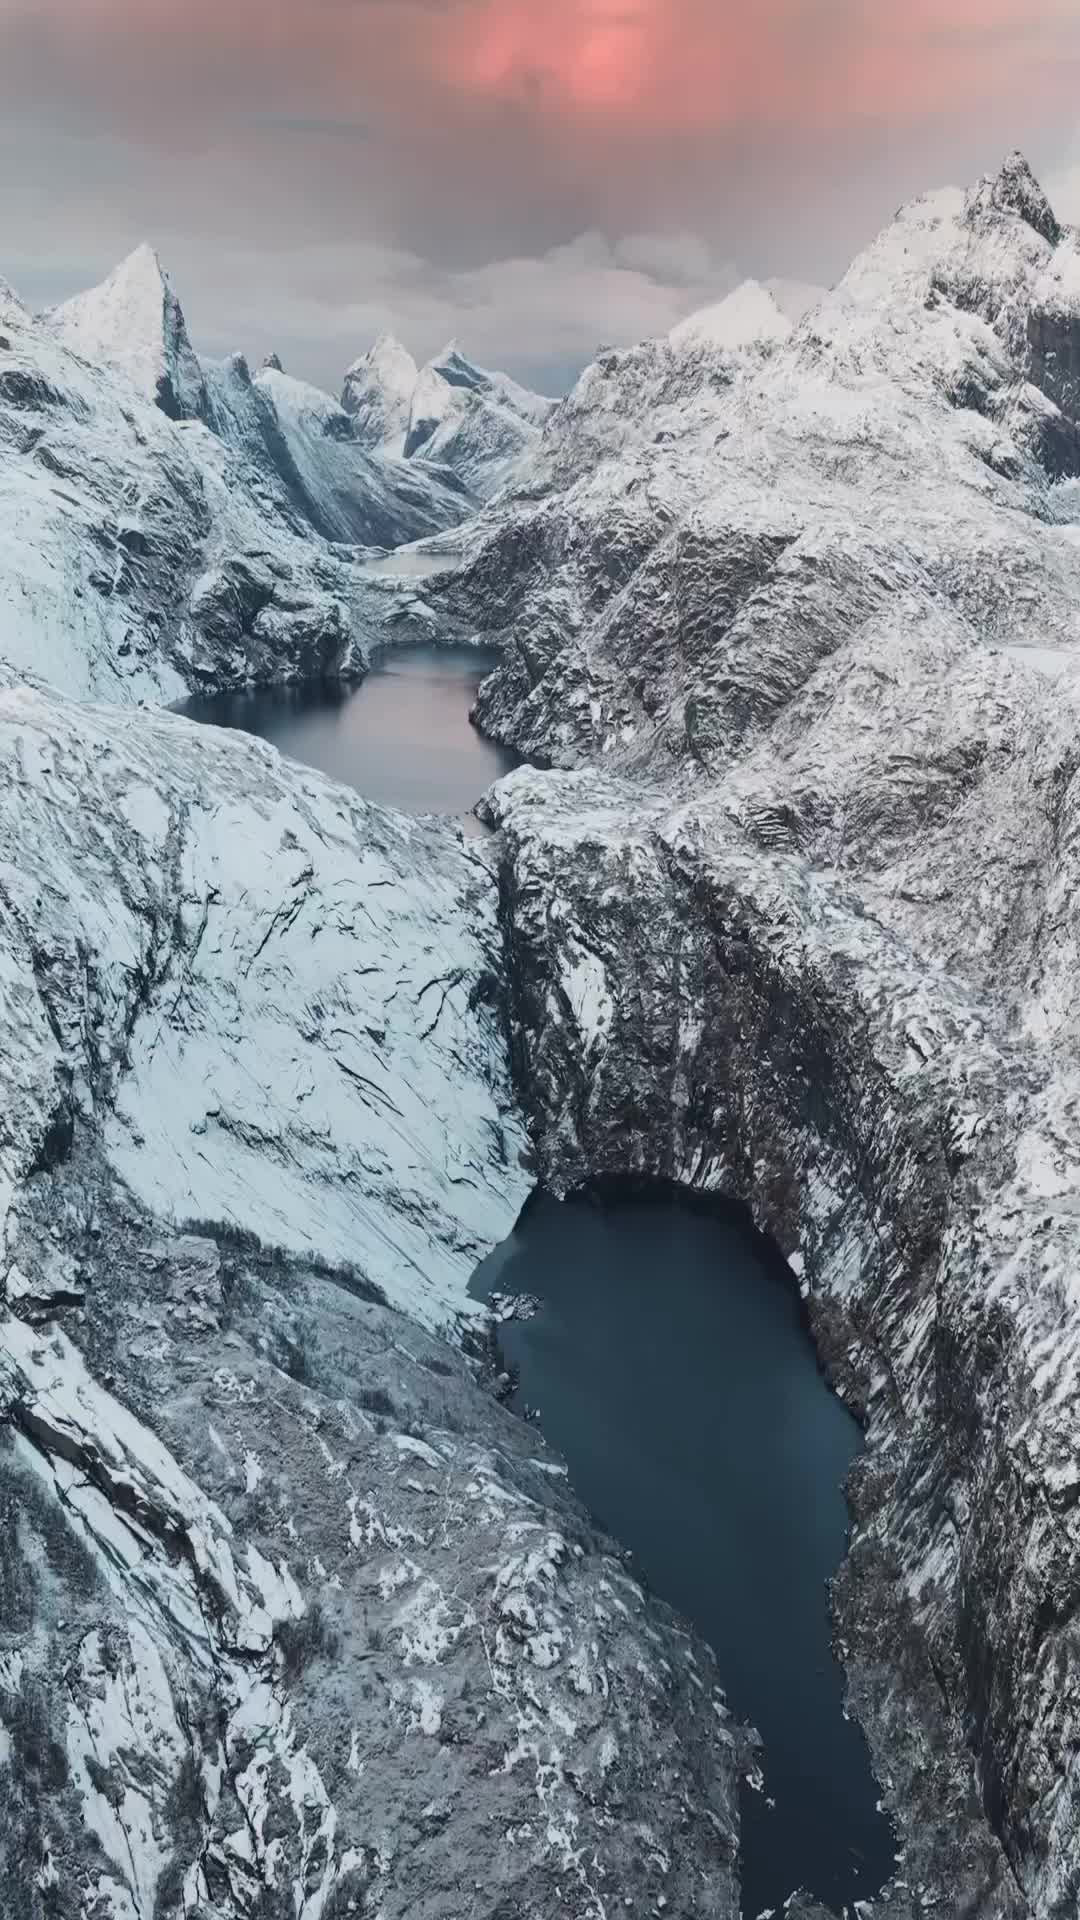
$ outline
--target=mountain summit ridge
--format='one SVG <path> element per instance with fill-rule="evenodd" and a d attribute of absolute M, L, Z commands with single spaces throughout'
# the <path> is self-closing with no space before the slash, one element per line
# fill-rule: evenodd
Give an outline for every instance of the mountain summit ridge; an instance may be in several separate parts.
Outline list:
<path fill-rule="evenodd" d="M 173 420 L 204 418 L 207 404 L 205 384 L 199 360 L 192 345 L 181 303 L 155 249 L 145 241 L 124 258 L 103 282 L 50 310 L 46 317 L 49 324 L 73 351 L 116 367 Z"/>

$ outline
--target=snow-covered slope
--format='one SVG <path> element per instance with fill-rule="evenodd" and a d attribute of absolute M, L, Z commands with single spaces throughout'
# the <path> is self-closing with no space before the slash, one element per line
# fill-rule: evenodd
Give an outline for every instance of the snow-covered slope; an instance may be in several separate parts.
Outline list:
<path fill-rule="evenodd" d="M 371 348 L 351 365 L 345 376 L 341 399 L 342 406 L 355 421 L 357 436 L 361 444 L 403 456 L 413 395 L 417 382 L 419 369 L 414 358 L 394 336 L 385 333 L 379 336 Z"/>
<path fill-rule="evenodd" d="M 252 380 L 241 356 L 206 369 L 210 400 L 208 419 L 215 432 L 256 468 L 312 530 L 334 542 L 392 547 L 457 524 L 471 508 L 469 497 L 450 475 L 437 474 L 364 445 L 356 420 L 321 390 L 269 364 Z"/>
<path fill-rule="evenodd" d="M 718 304 L 688 317 L 665 335 L 626 349 L 608 349 L 586 368 L 569 394 L 551 412 L 533 454 L 517 469 L 516 484 L 524 494 L 543 495 L 586 474 L 604 459 L 686 440 L 703 463 L 709 459 L 720 428 L 718 411 L 733 380 L 760 368 L 792 332 L 791 323 L 769 291 L 755 282 L 745 282 Z M 665 454 L 658 464 L 662 475 L 670 458 Z"/>
<path fill-rule="evenodd" d="M 144 393 L 127 373 L 70 350 L 53 321 L 35 319 L 12 298 L 0 324 L 0 664 L 8 674 L 48 681 L 76 695 L 124 702 L 177 698 L 190 688 L 318 677 L 360 668 L 391 615 L 409 632 L 411 616 L 383 583 L 367 583 L 360 558 L 317 537 L 313 520 L 338 536 L 392 545 L 460 517 L 466 502 L 448 486 L 335 439 L 344 418 L 329 400 L 271 374 L 254 383 L 240 358 L 214 370 L 205 391 L 208 420 L 174 421 L 159 406 L 156 379 Z"/>
<path fill-rule="evenodd" d="M 414 389 L 404 447 L 405 455 L 448 467 L 463 480 L 477 500 L 489 499 L 513 477 L 538 440 L 540 430 L 555 403 L 520 386 L 504 374 L 490 372 L 469 362 L 453 343 L 421 369 Z"/>
<path fill-rule="evenodd" d="M 33 1550 L 0 1558 L 14 1629 L 0 1647 L 0 1768 L 14 1755 L 0 1886 L 12 1910 L 33 1912 L 35 1883 L 91 1888 L 112 1920 L 205 1910 L 213 1920 L 338 1920 L 351 1902 L 386 1915 L 506 1912 L 734 1914 L 734 1739 L 705 1656 L 613 1569 L 530 1433 L 479 1400 L 462 1367 L 420 1331 L 460 1305 L 469 1259 L 512 1213 L 534 1166 L 556 1191 L 601 1174 L 652 1174 L 743 1199 L 795 1261 L 824 1358 L 869 1427 L 837 1598 L 838 1643 L 899 1837 L 900 1869 L 871 1919 L 1073 1920 L 1080 1874 L 1080 1533 L 1075 1435 L 1080 1425 L 1080 1041 L 1075 1008 L 1080 912 L 1080 248 L 1016 156 L 993 177 L 910 205 L 789 334 L 767 299 L 745 291 L 695 332 L 602 358 L 540 429 L 510 491 L 464 532 L 466 563 L 424 582 L 428 630 L 497 638 L 505 658 L 480 700 L 486 725 L 563 771 L 518 770 L 492 796 L 493 852 L 383 816 L 256 746 L 144 714 L 85 712 L 25 690 L 0 699 L 8 780 L 0 794 L 6 1319 L 0 1324 L 1 1477 Z M 224 441 L 253 431 L 264 389 L 295 440 L 336 437 L 333 403 L 234 364 L 209 381 L 223 439 L 161 411 L 14 310 L 0 331 L 0 651 L 29 672 L 37 645 L 84 692 L 124 657 L 101 608 L 121 600 L 150 696 L 172 672 L 224 676 L 299 649 L 298 583 L 335 597 L 354 576 Z M 467 425 L 477 386 L 451 355 L 419 395 L 425 447 Z M 102 530 L 127 559 L 111 595 L 87 596 Z M 274 526 L 273 544 L 244 548 L 240 525 Z M 508 1032 L 525 1146 L 500 1041 Z M 515 414 L 505 386 L 479 402 Z"/>
<path fill-rule="evenodd" d="M 880 1910 L 1067 1919 L 1080 1881 L 1080 1659 L 1072 1626 L 1080 1580 L 1076 1487 L 1080 1059 L 1074 995 L 1079 897 L 1076 736 L 1080 709 L 1080 388 L 1080 248 L 1017 156 L 971 191 L 935 194 L 908 206 L 787 339 L 687 391 L 678 436 L 648 437 L 658 356 L 642 350 L 619 370 L 640 433 L 616 444 L 603 366 L 552 421 L 528 481 L 474 529 L 470 564 L 443 585 L 449 612 L 504 642 L 505 663 L 481 697 L 489 728 L 577 772 L 513 774 L 492 803 L 503 828 L 502 912 L 512 937 L 515 1055 L 546 1179 L 561 1188 L 596 1172 L 646 1172 L 743 1197 L 796 1260 L 823 1352 L 869 1426 L 869 1453 L 855 1483 L 855 1542 L 840 1583 L 838 1624 L 852 1691 L 902 1832 L 903 1868 Z M 561 433 L 601 455 L 583 474 L 558 453 Z"/>
<path fill-rule="evenodd" d="M 747 280 L 720 302 L 695 312 L 671 329 L 668 338 L 675 347 L 714 347 L 724 350 L 733 350 L 761 343 L 783 341 L 792 332 L 792 324 L 771 292 L 756 280 Z"/>
<path fill-rule="evenodd" d="M 491 985 L 498 962 L 496 895 L 485 855 L 450 830 L 388 816 L 256 743 L 165 716 L 82 708 L 23 689 L 0 696 L 0 821 L 3 1137 L 0 1147 L 0 1579 L 0 1907 L 6 1913 L 146 1920 L 343 1917 L 374 1901 L 388 1920 L 453 1909 L 463 1883 L 478 1920 L 513 1911 L 535 1920 L 608 1880 L 734 1920 L 734 1741 L 711 1657 L 640 1591 L 573 1501 L 539 1436 L 478 1389 L 462 1358 L 420 1330 L 469 1314 L 464 1288 L 477 1257 L 510 1226 L 529 1186 Z M 710 1817 L 683 1840 L 686 1794 Z"/>
<path fill-rule="evenodd" d="M 100 286 L 72 298 L 46 316 L 49 325 L 72 351 L 93 362 L 115 367 L 126 375 L 141 393 L 156 402 L 171 419 L 204 418 L 206 398 L 201 368 L 189 338 L 181 305 L 155 251 L 145 243 L 132 252 Z"/>

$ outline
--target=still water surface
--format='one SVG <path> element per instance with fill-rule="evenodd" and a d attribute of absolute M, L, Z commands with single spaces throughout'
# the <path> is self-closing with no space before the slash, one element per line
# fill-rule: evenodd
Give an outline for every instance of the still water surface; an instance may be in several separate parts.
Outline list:
<path fill-rule="evenodd" d="M 460 818 L 467 831 L 481 831 L 470 810 L 489 784 L 518 762 L 516 756 L 484 739 L 468 720 L 480 681 L 493 669 L 498 656 L 490 650 L 415 645 L 387 652 L 357 687 L 329 683 L 300 688 L 276 688 L 192 698 L 178 710 L 197 721 L 244 730 L 272 742 L 282 753 L 355 788 L 368 799 L 412 813 L 440 813 Z"/>
<path fill-rule="evenodd" d="M 877 1792 L 862 1736 L 842 1714 L 842 1677 L 831 1652 L 825 1584 L 842 1559 L 848 1520 L 841 1485 L 861 1442 L 857 1426 L 821 1378 L 790 1274 L 770 1246 L 744 1226 L 663 1197 L 605 1203 L 533 1201 L 513 1237 L 480 1268 L 473 1290 L 529 1293 L 542 1303 L 536 1318 L 503 1328 L 506 1357 L 521 1371 L 520 1402 L 539 1409 L 545 1432 L 568 1461 L 575 1488 L 604 1526 L 633 1553 L 640 1576 L 694 1624 L 718 1654 L 733 1709 L 760 1728 L 766 1746 L 766 1795 L 746 1793 L 743 1805 L 744 1915 L 780 1906 L 798 1883 L 838 1908 L 876 1890 L 892 1870 L 892 1833 L 876 1809 Z M 515 759 L 479 736 L 467 719 L 478 684 L 496 657 L 475 651 L 412 647 L 388 653 L 359 687 L 273 690 L 192 700 L 182 710 L 194 719 L 251 731 L 384 805 L 469 818 L 476 799 Z"/>
<path fill-rule="evenodd" d="M 519 1404 L 538 1409 L 544 1433 L 568 1462 L 572 1483 L 598 1520 L 630 1551 L 644 1582 L 687 1617 L 714 1647 L 733 1711 L 756 1724 L 765 1742 L 766 1792 L 743 1794 L 743 1915 L 778 1908 L 798 1884 L 838 1909 L 879 1889 L 893 1869 L 893 1843 L 860 1731 L 842 1715 L 842 1673 L 831 1652 L 826 1584 L 844 1555 L 848 1518 L 842 1485 L 862 1437 L 819 1372 L 792 1276 L 774 1249 L 746 1225 L 663 1196 L 606 1201 L 534 1199 L 512 1237 L 479 1268 L 472 1291 L 533 1294 L 542 1305 L 534 1319 L 506 1323 L 500 1337 L 508 1361 L 520 1371 Z"/>

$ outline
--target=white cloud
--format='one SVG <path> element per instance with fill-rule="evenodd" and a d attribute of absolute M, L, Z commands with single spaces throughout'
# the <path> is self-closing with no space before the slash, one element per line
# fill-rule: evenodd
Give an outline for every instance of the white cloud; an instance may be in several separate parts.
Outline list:
<path fill-rule="evenodd" d="M 601 234 L 590 232 L 536 257 L 516 256 L 457 273 L 436 270 L 414 255 L 375 248 L 308 248 L 291 256 L 229 253 L 183 271 L 175 260 L 171 267 L 194 334 L 205 350 L 222 353 L 239 345 L 256 358 L 273 348 L 294 371 L 332 386 L 340 370 L 383 328 L 392 328 L 420 358 L 427 357 L 454 337 L 471 356 L 549 385 L 563 386 L 601 344 L 625 344 L 665 332 L 685 314 L 724 295 L 739 277 L 729 265 L 715 264 L 703 246 L 697 253 L 678 236 L 670 262 L 679 271 L 660 278 L 666 236 L 638 236 L 612 247 Z"/>
<path fill-rule="evenodd" d="M 660 281 L 676 284 L 699 285 L 706 283 L 715 275 L 716 268 L 710 249 L 700 236 L 685 232 L 632 234 L 617 242 L 615 256 L 620 265 Z"/>

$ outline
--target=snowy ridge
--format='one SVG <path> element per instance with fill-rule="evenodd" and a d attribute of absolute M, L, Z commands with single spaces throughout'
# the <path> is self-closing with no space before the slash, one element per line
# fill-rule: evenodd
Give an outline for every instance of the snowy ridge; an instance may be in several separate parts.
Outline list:
<path fill-rule="evenodd" d="M 393 335 L 381 334 L 371 348 L 351 365 L 345 375 L 341 400 L 342 407 L 354 418 L 360 443 L 403 456 L 412 401 L 419 370 L 415 359 Z"/>
<path fill-rule="evenodd" d="M 729 350 L 769 341 L 778 342 L 786 339 L 792 330 L 792 324 L 771 291 L 756 280 L 747 280 L 719 303 L 695 312 L 670 330 L 668 337 L 674 346 L 710 346 Z"/>
<path fill-rule="evenodd" d="M 452 524 L 466 511 L 467 500 L 452 484 L 367 453 L 337 432 L 350 424 L 329 398 L 270 373 L 253 382 L 242 356 L 206 371 L 206 420 L 174 421 L 114 367 L 94 364 L 65 345 L 56 326 L 12 305 L 0 330 L 0 667 L 10 676 L 48 682 L 78 696 L 122 703 L 176 700 L 190 689 L 363 672 L 369 649 L 390 629 L 402 637 L 426 627 L 427 613 L 415 589 L 403 600 L 384 583 L 369 581 L 353 541 L 390 546 Z M 283 422 L 273 395 L 282 394 Z M 320 523 L 334 545 L 317 536 Z"/>
<path fill-rule="evenodd" d="M 766 360 L 702 384 L 677 437 L 619 439 L 605 382 L 617 373 L 650 424 L 656 352 L 587 374 L 520 492 L 472 530 L 469 562 L 447 596 L 506 647 L 480 708 L 487 728 L 577 772 L 513 774 L 491 800 L 503 830 L 503 910 L 513 926 L 520 1079 L 548 1183 L 567 1188 L 594 1170 L 647 1172 L 743 1197 L 798 1263 L 811 1314 L 838 1383 L 869 1420 L 870 1455 L 856 1487 L 856 1537 L 840 1586 L 838 1623 L 853 1693 L 904 1836 L 901 1875 L 873 1912 L 1065 1917 L 1076 1903 L 1080 1670 L 1069 1622 L 1080 1573 L 1075 1507 L 1080 1325 L 1076 1300 L 1079 1058 L 1072 989 L 1078 898 L 1075 741 L 1080 680 L 1080 534 L 1073 504 L 1080 457 L 1077 237 L 1058 223 L 1018 157 L 970 192 L 932 194 L 908 207 Z M 583 1027 L 574 982 L 586 927 L 597 1014 Z M 560 438 L 601 455 L 583 477 Z"/>
<path fill-rule="evenodd" d="M 590 1913 L 606 1880 L 641 1874 L 653 1900 L 706 1898 L 718 1915 L 734 1914 L 734 1780 L 740 1752 L 710 1656 L 644 1595 L 577 1508 L 534 1433 L 478 1390 L 463 1360 L 420 1329 L 473 1315 L 463 1289 L 479 1254 L 510 1228 L 530 1184 L 490 989 L 499 938 L 488 857 L 451 830 L 389 816 L 252 742 L 169 717 L 86 708 L 23 689 L 0 697 L 6 781 L 0 812 L 5 1135 L 1 1160 L 5 1309 L 0 1315 L 0 1498 L 19 1518 L 0 1543 L 6 1609 L 0 1661 L 0 1764 L 5 1796 L 0 1887 L 11 1911 L 39 1912 L 41 1891 L 58 1884 L 111 1920 L 191 1914 L 237 1920 L 271 1909 L 320 1920 L 370 1895 L 389 1920 L 449 1901 L 466 1873 L 478 1915 L 544 1920 L 569 1884 Z M 707 1814 L 697 1840 L 676 1848 L 688 1792 Z M 653 1846 L 645 1864 L 626 1842 L 647 1821 Z"/>
<path fill-rule="evenodd" d="M 751 1751 L 728 1720 L 710 1660 L 607 1554 L 526 1427 L 505 1417 L 432 1330 L 468 1313 L 463 1282 L 538 1173 L 557 1192 L 602 1173 L 650 1174 L 743 1199 L 793 1259 L 832 1378 L 869 1424 L 835 1615 L 850 1688 L 899 1837 L 898 1875 L 860 1920 L 1071 1920 L 1080 1870 L 1077 1433 L 1080 1416 L 1080 1033 L 1078 1027 L 1080 592 L 1080 253 L 1016 155 L 994 177 L 912 203 L 790 331 L 755 291 L 686 336 L 603 356 L 544 423 L 454 352 L 427 370 L 417 422 L 468 462 L 475 423 L 518 420 L 507 492 L 458 535 L 464 562 L 408 590 L 313 537 L 277 463 L 239 450 L 271 410 L 294 470 L 319 441 L 359 453 L 357 412 L 236 360 L 207 378 L 216 424 L 180 423 L 17 309 L 0 334 L 0 649 L 8 669 L 121 701 L 347 659 L 379 631 L 496 637 L 504 660 L 480 698 L 485 725 L 557 769 L 519 769 L 491 794 L 492 848 L 380 812 L 260 747 L 161 715 L 80 707 L 25 686 L 0 695 L 3 1068 L 0 1493 L 20 1524 L 0 1533 L 7 1617 L 0 1653 L 1 1893 L 15 1912 L 60 1885 L 113 1920 L 265 1920 L 456 1912 L 465 1886 L 477 1918 L 604 1920 L 617 1905 L 735 1920 L 735 1778 Z"/>
<path fill-rule="evenodd" d="M 475 503 L 489 499 L 507 483 L 536 444 L 538 433 L 555 403 L 527 390 L 502 373 L 482 369 L 467 359 L 453 342 L 420 370 L 407 350 L 393 337 L 385 334 L 347 370 L 342 393 L 342 407 L 352 419 L 356 435 L 364 445 L 405 460 L 410 468 L 451 475 Z"/>
<path fill-rule="evenodd" d="M 129 378 L 141 394 L 155 402 L 172 419 L 204 417 L 206 398 L 201 368 L 189 338 L 181 305 L 155 251 L 145 243 L 132 252 L 100 286 L 74 297 L 51 311 L 46 320 L 67 346 L 87 360 L 112 366 Z"/>
<path fill-rule="evenodd" d="M 20 323 L 24 322 L 28 316 L 25 304 L 7 281 L 0 277 L 0 323 L 9 320 Z"/>
<path fill-rule="evenodd" d="M 404 449 L 407 458 L 417 457 L 446 466 L 462 477 L 478 500 L 488 499 L 506 485 L 535 446 L 540 428 L 555 404 L 519 386 L 507 376 L 477 367 L 453 343 L 420 370 L 413 392 Z"/>

